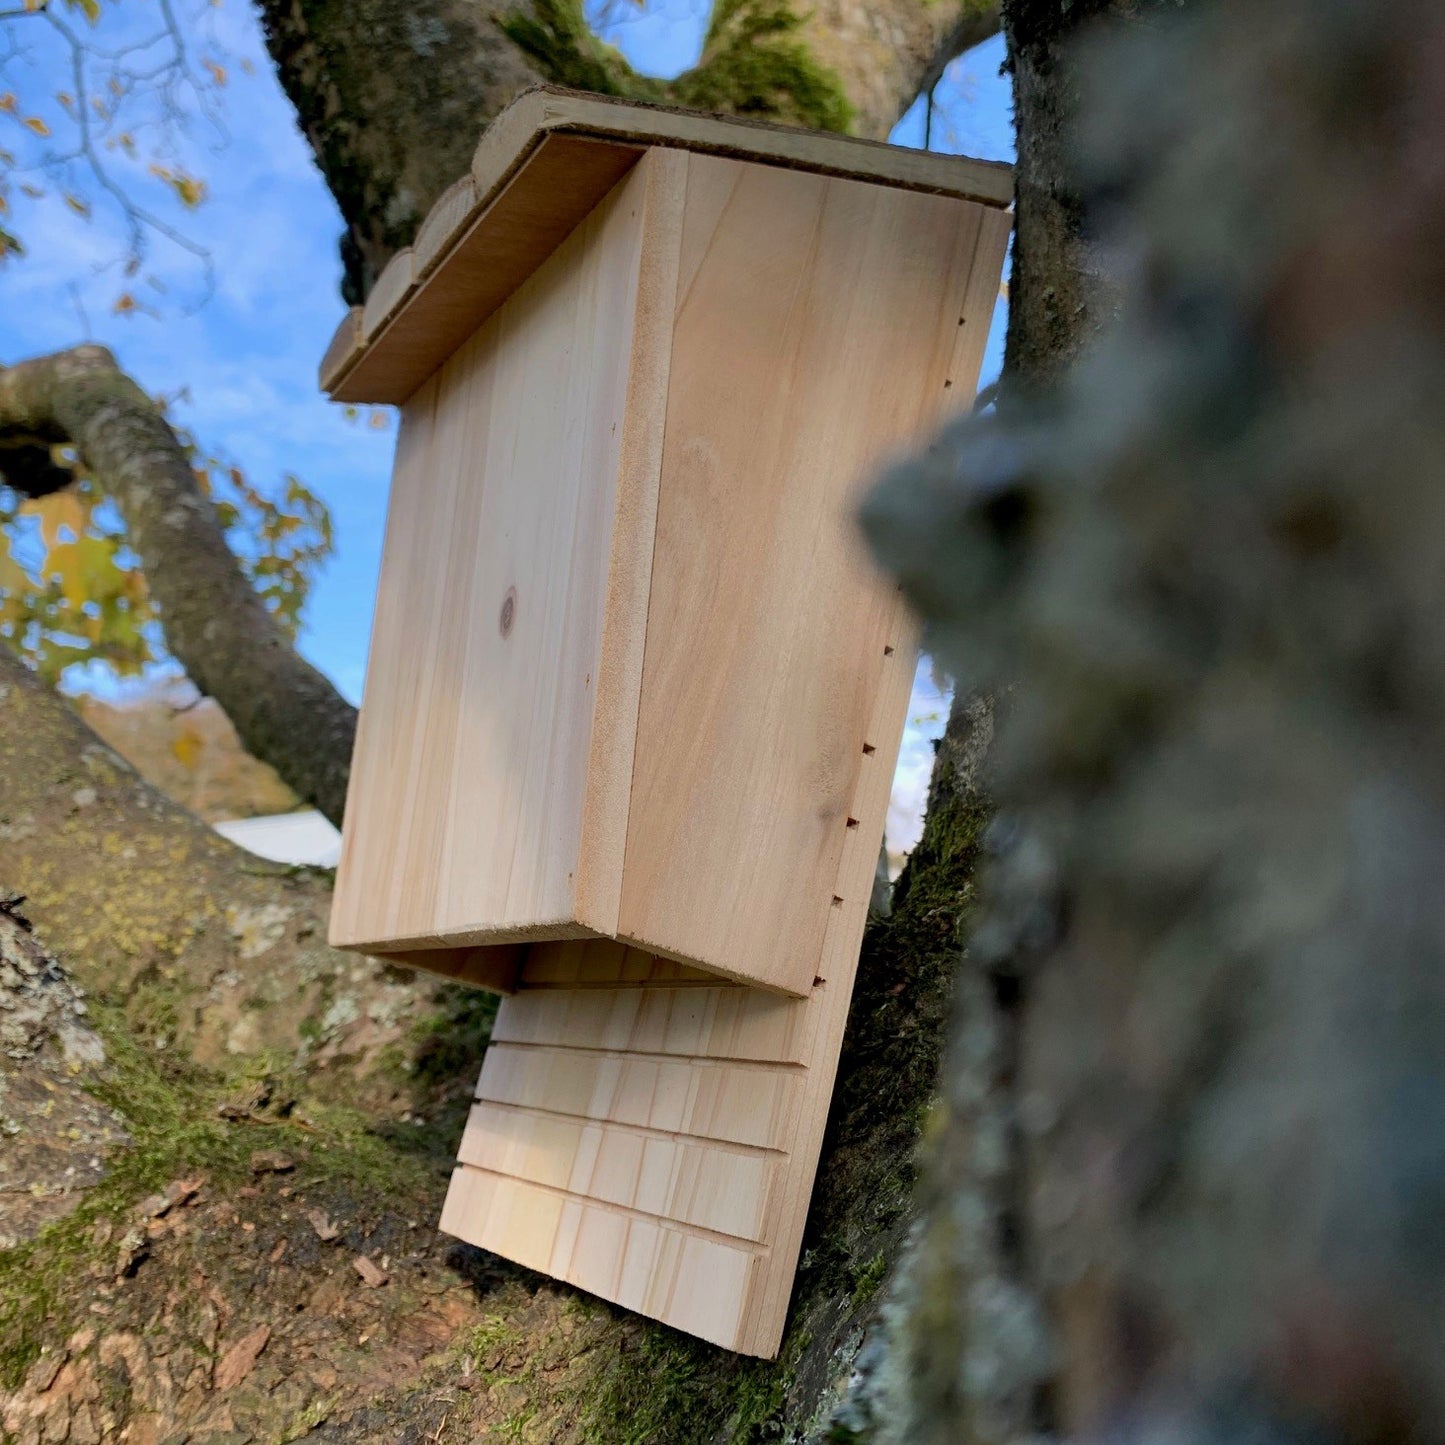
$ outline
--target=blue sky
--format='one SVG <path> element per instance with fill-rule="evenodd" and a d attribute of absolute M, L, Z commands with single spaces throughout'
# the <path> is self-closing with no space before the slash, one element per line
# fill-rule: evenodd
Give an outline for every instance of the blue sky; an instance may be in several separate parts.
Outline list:
<path fill-rule="evenodd" d="M 225 67 L 224 89 L 178 92 L 175 108 L 187 123 L 164 140 L 174 165 L 204 177 L 208 197 L 196 211 L 183 211 L 165 184 L 119 154 L 107 158 L 130 191 L 209 253 L 215 285 L 206 294 L 204 266 L 164 239 L 132 282 L 119 274 L 125 228 L 100 195 L 89 222 L 70 212 L 49 180 L 43 200 L 12 194 L 13 224 L 29 254 L 0 266 L 0 362 L 92 340 L 106 343 L 135 378 L 156 393 L 186 392 L 175 417 L 266 487 L 292 471 L 327 502 L 336 524 L 337 552 L 314 586 L 304 618 L 300 647 L 354 701 L 360 696 L 381 545 L 395 424 L 388 414 L 350 419 L 316 390 L 316 365 L 342 313 L 336 243 L 342 224 L 270 68 L 253 14 L 240 0 L 196 4 L 177 13 L 199 75 L 207 62 Z M 936 95 L 932 147 L 990 158 L 1013 158 L 1007 82 L 999 74 L 1002 46 L 995 40 L 955 62 Z M 28 54 L 0 58 L 0 93 L 19 91 L 19 110 L 0 114 L 0 146 L 34 154 L 64 139 L 67 120 L 53 94 L 68 84 L 64 43 L 38 26 L 20 36 Z M 618 5 L 608 32 L 638 67 L 665 75 L 692 63 L 700 46 L 703 7 L 695 0 L 653 0 L 639 8 Z M 890 835 L 909 833 L 932 755 L 926 739 L 941 729 L 943 703 L 924 668 L 900 765 L 899 801 Z M 95 36 L 110 46 L 151 32 L 156 24 L 157 0 L 109 0 Z M 922 145 L 925 113 L 920 101 L 894 132 L 898 143 Z M 26 112 L 43 118 L 57 139 L 42 144 L 19 128 Z M 115 314 L 119 292 L 128 290 L 158 313 Z M 984 379 L 997 371 L 1003 329 L 996 319 Z M 164 281 L 164 293 L 145 283 L 151 273 Z M 95 193 L 80 174 L 75 189 Z"/>

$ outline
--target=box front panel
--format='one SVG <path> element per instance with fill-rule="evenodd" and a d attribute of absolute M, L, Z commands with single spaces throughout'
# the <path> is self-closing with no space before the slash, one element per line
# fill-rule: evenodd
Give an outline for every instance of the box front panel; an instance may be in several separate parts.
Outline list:
<path fill-rule="evenodd" d="M 892 617 L 892 590 L 868 561 L 855 522 L 857 499 L 889 454 L 927 429 L 949 398 L 972 398 L 980 352 L 959 351 L 960 337 L 987 333 L 998 282 L 1002 238 L 980 251 L 983 224 L 1006 231 L 1007 218 L 971 203 L 692 154 L 689 166 L 650 606 L 618 937 L 799 995 L 811 988 L 831 911 L 848 902 L 834 888 L 844 847 L 859 836 L 876 854 L 883 814 L 859 819 L 849 808 L 864 757 L 881 744 L 868 730 L 887 652 L 908 645 Z"/>
<path fill-rule="evenodd" d="M 630 174 L 541 268 L 404 407 L 368 676 L 355 753 L 332 927 L 334 943 L 398 948 L 577 933 L 574 904 L 632 339 L 646 176 L 642 167 Z"/>

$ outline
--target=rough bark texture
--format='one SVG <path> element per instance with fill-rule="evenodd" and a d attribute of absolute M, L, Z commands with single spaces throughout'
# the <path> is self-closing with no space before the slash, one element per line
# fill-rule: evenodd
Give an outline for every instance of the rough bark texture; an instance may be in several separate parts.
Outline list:
<path fill-rule="evenodd" d="M 972 940 L 950 1058 L 928 1225 L 892 1311 L 895 1381 L 877 1435 L 889 1441 L 1024 1441 L 1047 1429 L 1077 1438 L 1161 1442 L 1410 1442 L 1445 1435 L 1445 1238 L 1438 1226 L 1445 1197 L 1441 865 L 1445 850 L 1442 464 L 1445 460 L 1445 23 L 1419 0 L 1383 12 L 1364 0 L 1284 0 L 1270 7 L 1213 4 L 1102 51 L 1082 95 L 1091 118 L 1075 193 L 1131 283 L 1102 338 L 1051 390 L 949 431 L 927 459 L 898 471 L 869 507 L 876 544 L 934 620 L 936 645 L 976 683 L 1016 680 L 994 777 L 1006 820 L 991 829 L 986 907 Z"/>
<path fill-rule="evenodd" d="M 478 4 L 441 0 L 399 7 L 372 0 L 258 0 L 270 54 L 348 228 L 342 240 L 346 300 L 361 301 L 393 252 L 411 241 L 416 225 L 442 190 L 465 171 L 485 124 L 525 86 L 543 78 L 574 87 L 719 111 L 756 114 L 883 137 L 920 91 L 935 82 L 949 59 L 998 31 L 997 0 L 893 0 L 868 6 L 849 0 L 794 7 L 785 0 L 717 0 L 700 66 L 667 83 L 640 76 L 589 31 L 579 0 L 530 0 L 526 3 Z"/>
<path fill-rule="evenodd" d="M 34 677 L 7 649 L 0 649 L 0 888 L 29 895 L 24 910 L 81 984 L 123 1011 L 134 1037 L 159 1050 L 177 1050 L 211 1068 L 270 1051 L 309 1068 L 348 1058 L 347 1089 L 376 1090 L 378 1104 L 400 1097 L 395 1080 L 383 1076 L 384 1052 L 404 1038 L 410 1022 L 429 1013 L 435 990 L 415 985 L 412 974 L 330 949 L 325 942 L 330 903 L 329 877 L 320 871 L 280 867 L 246 854 L 146 784 L 120 756 L 100 741 L 65 700 Z"/>
<path fill-rule="evenodd" d="M 542 77 L 498 24 L 501 16 L 526 17 L 532 12 L 526 0 L 483 3 L 479 0 L 422 0 L 400 5 L 381 0 L 258 0 L 258 11 L 277 72 L 346 224 L 342 242 L 345 300 L 361 302 L 392 253 L 411 242 L 417 224 L 443 189 L 467 171 L 482 127 L 520 91 Z"/>
<path fill-rule="evenodd" d="M 808 6 L 801 34 L 818 62 L 837 75 L 853 109 L 853 133 L 883 140 L 917 95 L 936 84 L 950 60 L 997 33 L 1000 23 L 998 0 L 890 0 L 886 3 L 870 3 L 866 0 L 820 0 Z"/>
<path fill-rule="evenodd" d="M 898 906 L 869 929 L 783 1357 L 775 1364 L 745 1360 L 577 1295 L 477 1252 L 452 1248 L 431 1230 L 487 1030 L 489 1008 L 479 994 L 417 984 L 401 972 L 326 949 L 325 877 L 244 858 L 204 826 L 157 795 L 21 665 L 0 655 L 0 772 L 8 780 L 0 826 L 0 883 L 23 879 L 37 934 L 85 988 L 111 1057 L 76 1077 L 113 1116 L 85 1122 L 68 1163 L 75 1166 L 59 1193 L 66 1217 L 32 1244 L 0 1254 L 0 1420 L 19 1436 L 51 1409 L 69 1419 L 95 1415 L 107 1440 L 129 1424 L 153 1437 L 281 1439 L 301 1421 L 328 1421 L 311 1439 L 361 1441 L 428 1437 L 442 1445 L 498 1436 L 533 1442 L 746 1442 L 778 1433 L 817 1438 L 834 1426 L 878 1294 L 911 1217 L 912 1156 L 930 1109 L 961 930 L 974 903 L 969 883 L 986 811 L 971 779 L 988 715 L 974 735 L 950 730 L 922 844 L 898 885 Z M 185 1362 L 220 1355 L 264 1326 L 276 1333 L 276 1353 L 255 1366 L 254 1388 L 226 1391 Z M 0 1098 L 20 1145 L 38 1158 L 51 1149 L 53 1107 Z M 146 1200 L 169 1185 L 204 1176 L 199 1202 L 178 1207 L 167 1224 L 145 1215 Z M 294 1180 L 254 1179 L 251 1152 L 283 1149 L 296 1163 Z M 369 1250 L 392 1277 L 373 1294 L 358 1281 L 351 1259 Z M 337 1224 L 340 1243 L 321 1237 L 309 1210 Z M 118 1358 L 125 1364 L 101 1396 L 92 1392 Z M 0 1195 L 0 1227 L 23 1232 Z M 66 1159 L 32 1182 L 66 1177 Z"/>
<path fill-rule="evenodd" d="M 0 369 L 0 435 L 34 436 L 75 446 L 89 472 L 124 514 L 129 544 L 141 558 L 150 592 L 160 612 L 167 645 L 198 687 L 220 703 L 250 751 L 273 765 L 291 787 L 339 824 L 343 809 L 356 712 L 327 679 L 296 652 L 242 572 L 173 432 L 147 395 L 119 370 L 109 351 L 97 346 L 84 347 Z M 16 488 L 29 491 L 26 470 L 6 470 Z"/>
<path fill-rule="evenodd" d="M 1100 263 L 1100 253 L 1084 234 L 1082 186 L 1075 160 L 1083 103 L 1076 53 L 1080 43 L 1106 22 L 1119 22 L 1156 9 L 1176 8 L 1183 0 L 1004 0 L 1003 15 L 1016 114 L 1016 217 L 1013 243 L 1008 330 L 1004 371 L 1011 387 L 1044 388 L 1053 382 L 1112 311 L 1113 303 Z"/>

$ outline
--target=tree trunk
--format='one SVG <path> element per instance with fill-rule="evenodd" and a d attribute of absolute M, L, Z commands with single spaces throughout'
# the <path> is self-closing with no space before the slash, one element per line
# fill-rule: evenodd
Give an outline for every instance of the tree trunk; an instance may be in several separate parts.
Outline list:
<path fill-rule="evenodd" d="M 1440 782 L 1442 616 L 1433 584 L 1445 569 L 1440 490 L 1445 278 L 1441 196 L 1439 91 L 1445 24 L 1424 2 L 1382 13 L 1364 0 L 1287 0 L 1264 11 L 1221 3 L 1108 43 L 1084 88 L 1059 23 L 1077 7 L 1005 6 L 1020 99 L 1020 215 L 1010 382 L 997 416 L 951 429 L 927 458 L 899 469 L 869 507 L 876 543 L 915 595 L 937 602 L 934 636 L 946 659 L 988 686 L 1014 681 L 994 777 L 1005 811 L 988 837 L 987 899 L 965 963 L 923 1229 L 890 1311 L 885 1377 L 872 1418 L 880 1440 L 1010 1442 L 1049 1436 L 1184 1442 L 1437 1439 L 1445 1428 L 1440 1239 L 1415 1228 L 1445 1189 L 1435 1064 L 1445 1043 L 1439 976 L 1445 801 Z M 1038 115 L 1085 131 L 1100 253 L 1127 260 L 1134 284 L 1111 317 L 1080 232 L 1079 183 L 1052 169 L 1060 136 L 1027 134 Z M 1078 365 L 1056 363 L 1098 331 Z"/>
<path fill-rule="evenodd" d="M 739 1441 L 777 1433 L 847 1439 L 860 1347 L 912 1219 L 913 1153 L 929 1115 L 986 806 L 976 781 L 993 719 L 982 703 L 950 720 L 921 845 L 901 880 L 892 916 L 869 927 L 783 1355 L 777 1363 L 743 1360 L 578 1296 L 430 1232 L 486 1030 L 488 1008 L 475 993 L 412 982 L 398 971 L 325 948 L 326 885 L 317 874 L 251 862 L 141 783 L 58 699 L 15 663 L 0 659 L 0 756 L 8 786 L 0 828 L 0 877 L 25 892 L 38 935 L 91 991 L 111 1058 L 92 1082 L 133 1133 L 131 1148 L 111 1153 L 111 1172 L 53 1232 L 0 1265 L 0 1356 L 0 1420 L 20 1437 L 40 1419 L 161 1438 L 176 1431 L 327 1440 L 516 1438 L 537 1441 Z M 393 13 L 345 3 L 265 4 L 268 43 L 348 224 L 348 287 L 358 297 L 439 190 L 465 169 L 481 126 L 534 72 L 503 44 L 496 11 L 436 6 Z M 860 125 L 878 134 L 988 17 L 919 1 L 869 11 L 836 10 L 837 33 L 853 37 L 832 59 Z M 903 55 L 880 84 L 853 60 L 891 33 Z M 370 1290 L 350 1260 L 361 1252 L 388 1283 Z M 822 45 L 826 25 L 827 4 L 802 27 Z M 168 1184 L 182 1202 L 148 1214 Z M 199 1173 L 208 1180 L 193 1204 L 183 1188 Z"/>
<path fill-rule="evenodd" d="M 354 305 L 362 301 L 392 254 L 410 242 L 417 226 L 441 191 L 467 171 L 481 130 L 519 91 L 543 78 L 502 30 L 499 18 L 531 15 L 528 1 L 478 4 L 478 0 L 423 0 L 398 6 L 382 0 L 259 0 L 258 8 L 266 40 L 280 79 L 346 225 L 342 240 L 345 300 Z"/>
<path fill-rule="evenodd" d="M 789 112 L 789 86 L 835 89 L 860 134 L 883 137 L 923 87 L 936 81 L 948 59 L 998 31 L 997 0 L 891 0 L 879 6 L 836 0 L 792 10 L 787 3 L 760 7 L 796 26 L 797 54 L 789 49 L 770 71 L 765 95 L 753 95 L 742 55 L 766 43 L 724 27 L 714 51 L 674 85 L 645 81 L 589 34 L 575 0 L 495 5 L 438 0 L 398 8 L 370 0 L 259 0 L 269 52 L 347 227 L 342 244 L 347 301 L 363 300 L 391 254 L 408 243 L 437 195 L 467 170 L 481 130 L 522 88 L 542 80 L 730 111 L 746 93 L 748 113 Z M 734 0 L 717 11 L 746 20 L 749 7 Z M 528 36 L 525 50 L 512 36 Z"/>
<path fill-rule="evenodd" d="M 86 346 L 0 369 L 0 434 L 75 445 L 87 469 L 125 517 L 128 543 L 141 558 L 150 592 L 159 610 L 168 647 L 198 687 L 220 702 L 249 751 L 271 764 L 295 791 L 340 825 L 356 714 L 322 674 L 299 656 L 241 570 L 177 438 L 146 393 L 118 369 L 111 354 L 101 346 Z M 18 489 L 31 492 L 53 490 L 45 474 L 12 468 L 7 474 Z"/>
<path fill-rule="evenodd" d="M 822 0 L 807 7 L 802 35 L 818 63 L 837 76 L 853 110 L 853 133 L 884 140 L 918 94 L 932 89 L 949 61 L 997 33 L 1000 25 L 998 0 L 890 0 L 882 4 L 859 0 Z"/>

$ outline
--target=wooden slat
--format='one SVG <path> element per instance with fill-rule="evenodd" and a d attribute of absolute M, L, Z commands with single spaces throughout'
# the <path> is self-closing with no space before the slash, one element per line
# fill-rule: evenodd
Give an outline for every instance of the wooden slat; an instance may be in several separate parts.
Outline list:
<path fill-rule="evenodd" d="M 496 1022 L 491 1036 L 496 1043 L 555 1044 L 584 1039 L 596 1047 L 636 1052 L 802 1063 L 809 1045 L 803 1011 L 789 998 L 743 987 L 675 989 L 630 987 L 614 989 L 569 989 L 523 990 Z"/>
<path fill-rule="evenodd" d="M 715 974 L 605 939 L 584 939 L 535 945 L 528 950 L 519 981 L 526 988 L 565 987 L 577 988 L 639 986 L 644 984 L 718 987 L 719 981 Z"/>
<path fill-rule="evenodd" d="M 412 249 L 404 248 L 393 255 L 374 284 L 363 308 L 362 329 L 364 345 L 369 345 L 383 326 L 401 307 L 415 287 Z"/>
<path fill-rule="evenodd" d="M 457 1156 L 462 1163 L 664 1219 L 755 1242 L 764 1241 L 768 1209 L 786 1157 L 775 1152 L 693 1139 L 670 1134 L 486 1104 L 474 1105 Z"/>
<path fill-rule="evenodd" d="M 400 404 L 550 253 L 583 218 L 645 148 L 672 148 L 969 200 L 1004 208 L 1012 197 L 1012 171 L 1006 166 L 910 150 L 847 137 L 680 111 L 544 88 L 520 96 L 484 133 L 474 157 L 469 190 L 462 180 L 445 192 L 422 223 L 406 272 L 380 278 L 388 293 L 377 306 L 376 326 L 368 322 L 366 351 L 322 381 L 336 400 Z"/>
<path fill-rule="evenodd" d="M 468 1237 L 469 1220 L 489 1220 L 502 1253 L 528 1267 L 544 1271 L 639 1312 L 666 1319 L 680 1329 L 721 1345 L 732 1343 L 738 1308 L 767 1258 L 763 1247 L 736 1243 L 683 1226 L 674 1226 L 463 1165 L 455 1171 L 440 1223 L 443 1231 Z"/>
<path fill-rule="evenodd" d="M 479 1101 L 533 1107 L 601 1122 L 616 1122 L 720 1141 L 776 1149 L 786 1147 L 806 1070 L 795 1067 L 770 1067 L 756 1063 L 631 1056 L 623 1053 L 499 1044 L 489 1047 L 478 1084 Z M 500 1010 L 504 1012 L 511 999 L 504 999 Z"/>
<path fill-rule="evenodd" d="M 423 285 L 413 288 L 410 260 L 389 262 L 372 292 L 388 288 L 380 303 L 367 302 L 368 324 L 375 308 L 378 324 L 366 326 L 366 350 L 330 391 L 334 400 L 402 403 L 523 285 L 584 220 L 642 154 L 641 147 L 543 135 L 529 156 L 526 171 L 498 190 L 450 249 L 437 259 Z"/>
<path fill-rule="evenodd" d="M 477 192 L 469 172 L 461 177 L 443 192 L 419 227 L 412 246 L 414 279 L 419 283 L 425 280 L 456 241 L 464 227 L 471 221 L 477 211 Z"/>
<path fill-rule="evenodd" d="M 980 225 L 993 211 L 953 199 L 690 154 L 647 636 L 617 937 L 642 948 L 726 971 L 804 997 L 817 971 L 850 814 L 886 648 L 904 640 L 891 621 L 891 591 L 867 555 L 855 522 L 857 502 L 886 457 L 928 430 L 946 393 Z"/>
<path fill-rule="evenodd" d="M 322 391 L 330 392 L 340 377 L 359 357 L 364 345 L 362 330 L 362 307 L 350 307 L 343 318 L 328 347 L 319 367 L 319 381 Z"/>

